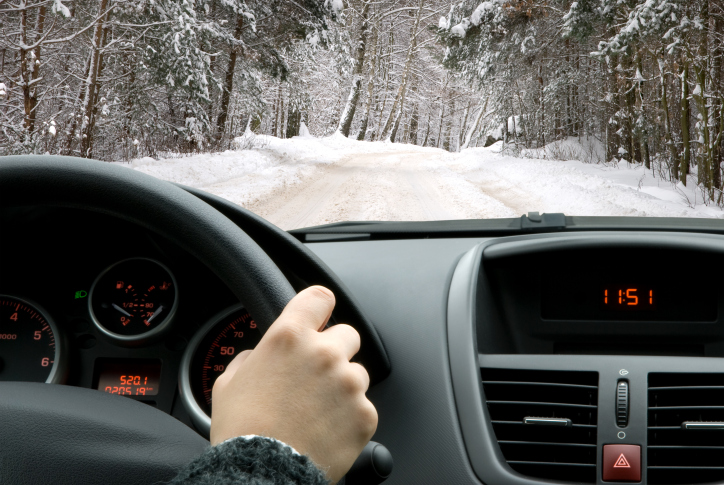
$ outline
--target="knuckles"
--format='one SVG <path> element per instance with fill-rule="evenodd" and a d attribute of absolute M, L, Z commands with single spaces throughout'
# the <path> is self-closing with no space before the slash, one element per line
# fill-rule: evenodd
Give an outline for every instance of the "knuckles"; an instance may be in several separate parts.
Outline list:
<path fill-rule="evenodd" d="M 364 434 L 366 440 L 369 440 L 374 434 L 377 428 L 378 422 L 378 414 L 375 407 L 369 400 L 365 398 L 359 410 L 359 422 L 361 427 L 360 431 Z"/>
<path fill-rule="evenodd" d="M 297 346 L 304 336 L 301 328 L 294 324 L 288 324 L 275 328 L 265 336 L 275 347 L 277 346 L 286 350 Z"/>

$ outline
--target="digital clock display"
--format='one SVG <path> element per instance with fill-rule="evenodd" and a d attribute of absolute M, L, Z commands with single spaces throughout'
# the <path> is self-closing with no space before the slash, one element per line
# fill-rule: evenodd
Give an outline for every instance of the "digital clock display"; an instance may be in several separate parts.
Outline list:
<path fill-rule="evenodd" d="M 632 284 L 624 285 L 617 285 L 604 285 L 603 292 L 600 296 L 602 299 L 603 309 L 626 311 L 638 311 L 655 310 L 658 300 L 659 292 L 655 290 L 649 285 Z"/>
<path fill-rule="evenodd" d="M 603 272 L 597 275 L 585 274 L 577 274 L 568 271 L 544 276 L 541 282 L 541 317 L 546 320 L 617 321 L 715 322 L 718 317 L 718 284 L 706 281 L 693 290 L 687 281 L 662 274 L 658 274 L 645 278 L 638 277 L 628 270 L 620 275 Z"/>
<path fill-rule="evenodd" d="M 98 359 L 96 363 L 96 383 L 95 388 L 107 393 L 130 396 L 152 396 L 158 394 L 160 380 L 161 362 L 156 359 Z"/>

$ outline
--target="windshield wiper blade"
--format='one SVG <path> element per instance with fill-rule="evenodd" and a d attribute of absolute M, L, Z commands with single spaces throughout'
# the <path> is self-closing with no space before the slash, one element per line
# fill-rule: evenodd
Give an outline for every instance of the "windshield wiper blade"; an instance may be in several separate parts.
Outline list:
<path fill-rule="evenodd" d="M 494 237 L 547 232 L 604 231 L 655 231 L 724 234 L 724 220 L 719 219 L 658 217 L 586 216 L 566 216 L 560 213 L 529 214 L 516 218 L 403 222 L 357 221 L 348 221 L 292 230 L 288 232 L 303 242 L 377 240 L 464 237 Z"/>

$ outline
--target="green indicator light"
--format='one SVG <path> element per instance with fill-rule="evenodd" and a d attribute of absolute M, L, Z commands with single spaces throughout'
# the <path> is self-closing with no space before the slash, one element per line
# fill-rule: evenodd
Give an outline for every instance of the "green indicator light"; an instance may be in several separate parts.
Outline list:
<path fill-rule="evenodd" d="M 85 290 L 75 291 L 75 299 L 81 299 L 86 297 L 87 296 L 87 292 Z"/>

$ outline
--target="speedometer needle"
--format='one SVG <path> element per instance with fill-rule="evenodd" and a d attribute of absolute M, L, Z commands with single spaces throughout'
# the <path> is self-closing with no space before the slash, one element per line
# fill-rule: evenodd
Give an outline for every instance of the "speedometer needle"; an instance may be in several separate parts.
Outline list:
<path fill-rule="evenodd" d="M 114 303 L 113 305 L 112 303 L 112 307 L 123 314 L 129 317 L 131 317 L 131 314 L 127 312 L 122 308 Z"/>
<path fill-rule="evenodd" d="M 154 319 L 162 312 L 163 308 L 163 306 L 159 306 L 158 308 L 153 314 L 147 321 L 149 323 Z"/>

